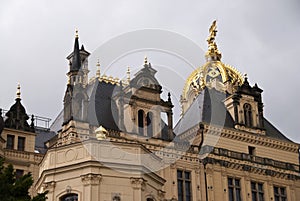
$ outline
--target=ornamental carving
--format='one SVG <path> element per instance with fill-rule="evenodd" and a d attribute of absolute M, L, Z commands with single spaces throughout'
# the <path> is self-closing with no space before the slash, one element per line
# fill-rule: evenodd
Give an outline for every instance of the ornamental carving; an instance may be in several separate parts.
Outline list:
<path fill-rule="evenodd" d="M 133 189 L 138 190 L 142 189 L 140 190 L 144 191 L 145 190 L 146 184 L 147 181 L 145 179 L 141 178 L 130 178 L 130 179 Z"/>
<path fill-rule="evenodd" d="M 100 184 L 102 177 L 102 175 L 100 174 L 96 174 L 88 173 L 90 174 L 82 175 L 81 176 L 81 180 L 84 185 L 96 185 Z"/>

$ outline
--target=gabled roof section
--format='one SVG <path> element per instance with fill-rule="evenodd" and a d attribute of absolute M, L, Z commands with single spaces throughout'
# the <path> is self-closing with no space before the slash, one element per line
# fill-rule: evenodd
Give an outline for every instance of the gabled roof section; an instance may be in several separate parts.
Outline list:
<path fill-rule="evenodd" d="M 283 134 L 273 125 L 266 119 L 264 117 L 264 125 L 266 132 L 266 136 L 269 136 L 267 137 L 283 140 L 289 142 L 293 142 L 289 139 Z"/>
<path fill-rule="evenodd" d="M 112 98 L 114 93 L 118 91 L 119 86 L 115 84 L 105 82 L 96 80 L 92 85 L 90 85 L 88 89 L 89 93 L 89 99 L 88 118 L 89 123 L 95 126 L 97 126 L 101 125 L 106 128 L 118 131 L 119 129 L 117 125 L 119 116 L 118 115 L 118 111 L 117 106 L 115 102 Z"/>
<path fill-rule="evenodd" d="M 219 126 L 229 127 L 234 128 L 234 122 L 229 113 L 226 109 L 223 101 L 227 95 L 214 89 L 205 88 L 196 98 L 190 107 L 183 116 L 180 120 L 175 127 L 174 131 L 177 135 L 182 133 L 195 126 L 202 122 Z"/>

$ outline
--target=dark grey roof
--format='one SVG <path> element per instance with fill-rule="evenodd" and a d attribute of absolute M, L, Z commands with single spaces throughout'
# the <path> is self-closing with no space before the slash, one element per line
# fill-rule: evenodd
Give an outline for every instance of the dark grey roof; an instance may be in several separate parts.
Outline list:
<path fill-rule="evenodd" d="M 289 139 L 283 134 L 274 126 L 266 119 L 264 117 L 264 125 L 266 132 L 266 136 L 273 138 L 274 138 L 287 141 L 289 142 L 293 142 Z"/>
<path fill-rule="evenodd" d="M 219 92 L 214 89 L 205 88 L 197 97 L 181 119 L 179 121 L 175 127 L 174 131 L 176 135 L 180 134 L 197 125 L 202 122 L 204 123 L 211 124 L 219 126 L 223 126 L 227 128 L 234 128 L 234 121 L 229 113 L 225 107 L 223 101 L 227 96 L 225 93 Z M 264 128 L 266 132 L 266 136 L 273 138 L 287 141 L 292 142 L 266 119 L 264 117 Z"/>
<path fill-rule="evenodd" d="M 117 126 L 119 117 L 118 114 L 118 110 L 115 102 L 112 98 L 114 93 L 118 91 L 119 87 L 116 85 L 109 83 L 103 82 L 99 82 L 97 79 L 93 84 L 89 86 L 88 92 L 90 93 L 89 95 L 89 99 L 88 118 L 89 123 L 93 125 L 98 126 L 102 125 L 104 127 L 108 129 L 119 130 L 119 127 Z"/>
<path fill-rule="evenodd" d="M 214 89 L 205 88 L 196 98 L 190 107 L 179 121 L 175 127 L 174 131 L 177 135 L 182 133 L 193 127 L 201 122 L 220 126 L 229 127 L 234 127 L 234 122 L 231 116 L 228 111 L 227 111 L 223 102 L 227 95 Z"/>
<path fill-rule="evenodd" d="M 39 153 L 45 153 L 47 149 L 45 145 L 46 142 L 56 135 L 56 132 L 45 129 L 36 128 L 35 131 L 36 135 L 35 144 L 35 150 L 39 151 Z"/>

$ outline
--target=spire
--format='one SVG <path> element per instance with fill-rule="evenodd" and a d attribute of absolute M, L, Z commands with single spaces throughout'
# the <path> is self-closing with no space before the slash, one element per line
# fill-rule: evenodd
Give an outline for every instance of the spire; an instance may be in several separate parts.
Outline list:
<path fill-rule="evenodd" d="M 5 114 L 7 118 L 6 118 L 4 123 L 6 128 L 10 128 L 14 129 L 27 131 L 34 132 L 34 128 L 31 128 L 27 121 L 29 118 L 24 107 L 21 102 L 21 99 L 20 84 L 18 84 L 16 95 L 15 103 L 10 107 L 9 111 Z"/>
<path fill-rule="evenodd" d="M 20 89 L 20 85 L 18 82 L 16 96 L 16 101 L 17 99 L 21 100 L 21 93 Z"/>
<path fill-rule="evenodd" d="M 79 40 L 78 31 L 76 28 L 75 38 L 74 47 L 73 54 L 72 63 L 70 71 L 76 71 L 80 70 L 81 66 L 80 52 L 79 45 Z"/>
<path fill-rule="evenodd" d="M 216 20 L 214 20 L 209 30 L 209 37 L 207 38 L 208 46 L 208 51 L 207 51 L 205 56 L 207 61 L 214 60 L 216 60 L 220 61 L 222 56 L 217 47 L 217 45 L 215 41 L 216 33 L 217 33 L 217 29 Z"/>
<path fill-rule="evenodd" d="M 99 80 L 100 76 L 100 65 L 99 58 L 96 65 L 97 67 L 96 76 Z"/>

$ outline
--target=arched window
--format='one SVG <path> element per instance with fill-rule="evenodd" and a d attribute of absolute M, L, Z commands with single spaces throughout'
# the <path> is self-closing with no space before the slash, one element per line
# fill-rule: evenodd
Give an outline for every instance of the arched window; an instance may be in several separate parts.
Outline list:
<path fill-rule="evenodd" d="M 252 125 L 253 122 L 251 121 L 253 121 L 252 116 L 252 108 L 250 104 L 246 103 L 243 107 L 244 107 L 244 113 L 245 125 L 248 127 L 252 127 L 253 123 Z"/>
<path fill-rule="evenodd" d="M 144 135 L 144 112 L 143 110 L 139 110 L 138 113 L 138 131 L 139 135 Z"/>
<path fill-rule="evenodd" d="M 71 194 L 67 194 L 61 197 L 60 200 L 61 201 L 78 201 L 78 195 L 73 193 L 69 193 Z"/>
<path fill-rule="evenodd" d="M 147 115 L 146 121 L 147 127 L 147 135 L 148 137 L 152 137 L 153 135 L 153 114 L 152 112 L 148 112 Z"/>

